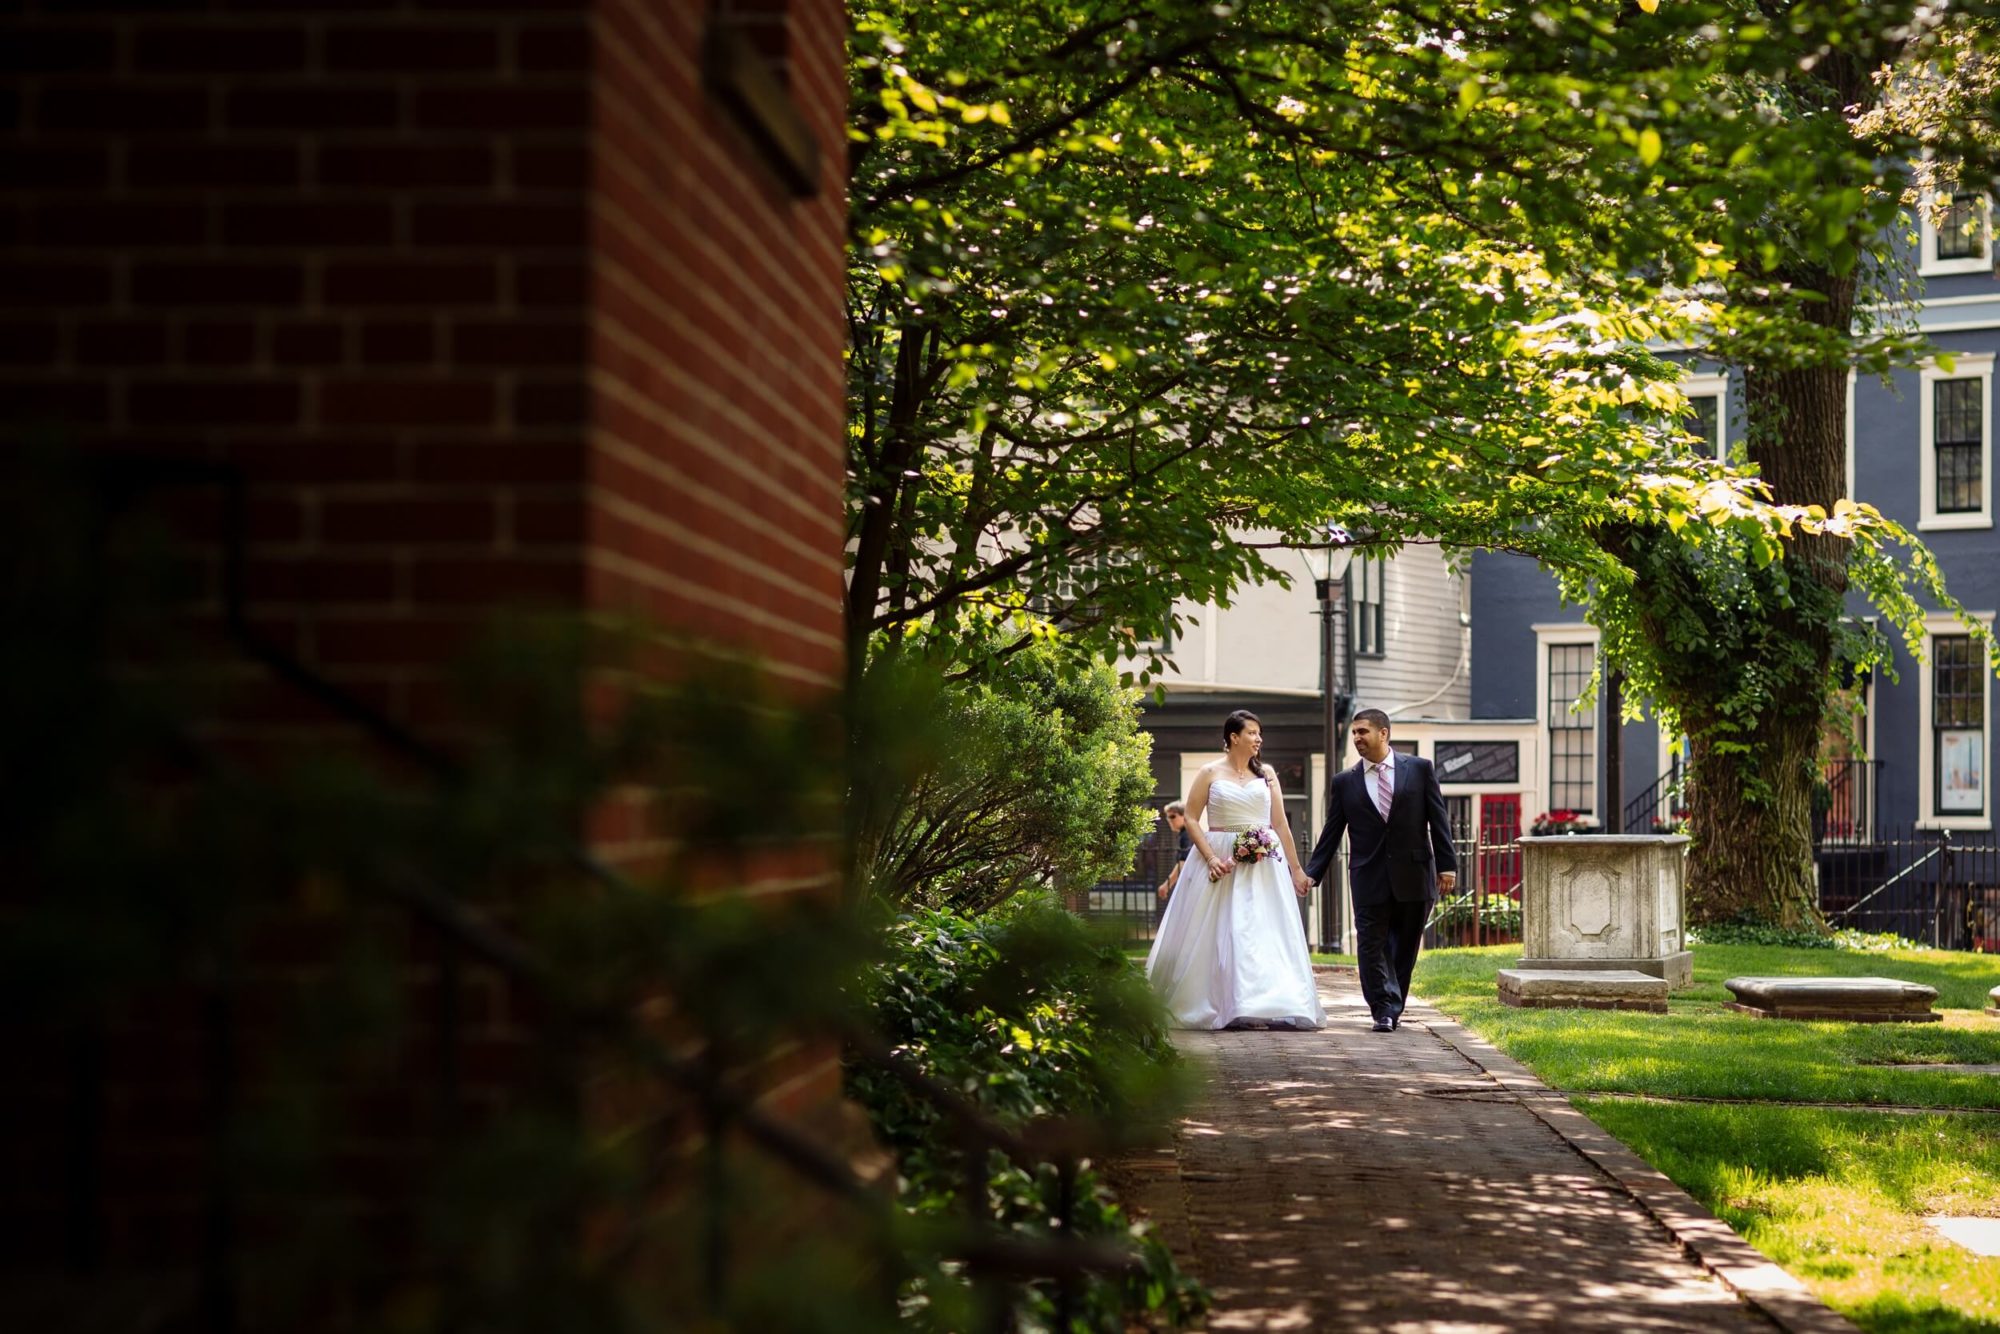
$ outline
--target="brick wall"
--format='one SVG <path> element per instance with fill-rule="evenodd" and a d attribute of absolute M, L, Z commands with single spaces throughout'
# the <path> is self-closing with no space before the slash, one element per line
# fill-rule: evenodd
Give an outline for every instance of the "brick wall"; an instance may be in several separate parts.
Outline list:
<path fill-rule="evenodd" d="M 249 621 L 278 648 L 388 717 L 424 730 L 451 714 L 441 669 L 496 607 L 522 603 L 635 611 L 707 654 L 762 660 L 801 693 L 832 690 L 841 678 L 844 10 L 832 0 L 714 6 L 707 0 L 347 0 L 322 4 L 28 1 L 0 7 L 0 432 L 8 446 L 50 435 L 100 458 L 164 458 L 232 468 L 246 489 Z M 88 1052 L 115 1147 L 99 1165 L 98 1264 L 187 1264 L 198 1249 L 203 1116 L 189 1109 L 211 1039 L 198 998 L 166 997 Z M 73 1186 L 51 1145 L 74 1142 L 76 1050 L 57 1034 L 17 1037 L 39 1071 L 0 1165 L 9 1269 L 75 1259 Z M 787 180 L 756 131 L 703 84 L 700 54 L 714 8 L 734 14 L 817 149 L 816 189 Z M 353 729 L 249 661 L 236 661 L 228 711 L 210 722 L 240 744 L 286 752 Z M 362 1208 L 390 1203 L 428 1147 L 418 1095 L 392 1091 L 354 1176 Z M 497 978 L 464 977 L 476 1046 L 460 1064 L 469 1097 L 516 1078 L 521 1016 Z M 194 485 L 162 498 L 195 542 L 206 619 L 221 612 L 221 512 L 216 490 Z M 773 1102 L 809 1116 L 838 1092 L 832 1053 L 812 1048 L 786 1057 Z M 831 891 L 835 876 L 828 848 L 808 839 L 772 858 L 750 890 Z M 275 923 L 270 970 L 296 978 L 321 958 L 311 919 Z M 419 1013 L 434 1011 L 439 968 L 430 942 L 403 939 L 404 984 Z M 650 848 L 641 822 L 613 808 L 592 826 L 601 852 L 636 859 Z"/>

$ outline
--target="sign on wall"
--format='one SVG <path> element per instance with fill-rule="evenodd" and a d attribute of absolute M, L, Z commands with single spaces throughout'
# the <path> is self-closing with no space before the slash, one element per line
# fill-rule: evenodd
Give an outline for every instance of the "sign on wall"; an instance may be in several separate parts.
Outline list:
<path fill-rule="evenodd" d="M 1439 740 L 1434 746 L 1433 765 L 1441 784 L 1477 784 L 1519 782 L 1519 747 L 1517 742 L 1456 742 Z"/>

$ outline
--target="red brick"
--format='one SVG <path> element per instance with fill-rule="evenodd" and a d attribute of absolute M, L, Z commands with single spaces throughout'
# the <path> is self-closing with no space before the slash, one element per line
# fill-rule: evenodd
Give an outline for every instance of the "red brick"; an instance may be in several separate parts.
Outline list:
<path fill-rule="evenodd" d="M 581 205 L 504 203 L 484 204 L 435 203 L 416 206 L 413 221 L 414 238 L 418 245 L 513 249 L 519 247 L 582 247 L 587 235 L 587 216 Z"/>
<path fill-rule="evenodd" d="M 302 154 L 297 147 L 247 144 L 211 145 L 171 145 L 136 146 L 126 161 L 126 180 L 140 189 L 241 189 L 296 190 L 302 181 Z"/>
<path fill-rule="evenodd" d="M 209 91 L 201 84 L 139 87 L 128 83 L 65 84 L 43 87 L 37 100 L 36 125 L 41 132 L 117 132 L 139 135 L 181 133 L 209 128 Z"/>
<path fill-rule="evenodd" d="M 466 559 L 420 557 L 415 564 L 413 594 L 422 604 L 574 603 L 583 587 L 580 567 L 574 559 L 555 561 L 533 561 L 517 558 Z"/>
<path fill-rule="evenodd" d="M 182 335 L 182 359 L 191 365 L 214 367 L 251 365 L 257 361 L 257 330 L 254 324 L 241 320 L 201 320 L 188 323 Z"/>
<path fill-rule="evenodd" d="M 75 73 L 111 73 L 116 69 L 117 33 L 109 27 L 48 27 L 13 24 L 0 42 L 0 74 L 17 75 L 23 74 L 40 75 Z"/>
<path fill-rule="evenodd" d="M 32 231 L 33 243 L 45 248 L 125 246 L 191 246 L 205 244 L 207 233 L 207 210 L 200 204 L 135 203 L 131 204 L 66 202 L 43 205 L 35 210 Z"/>
<path fill-rule="evenodd" d="M 581 144 L 570 145 L 516 144 L 513 150 L 512 181 L 517 188 L 528 190 L 581 190 L 591 181 L 592 159 L 588 148 Z"/>
<path fill-rule="evenodd" d="M 558 382 L 530 382 L 517 385 L 513 397 L 513 412 L 517 424 L 529 426 L 561 425 L 582 422 L 590 410 L 590 397 L 585 386 L 577 381 Z"/>
<path fill-rule="evenodd" d="M 399 568 L 395 559 L 321 556 L 298 559 L 259 557 L 246 568 L 245 585 L 247 596 L 260 603 L 288 603 L 317 604 L 391 602 L 398 596 Z"/>
<path fill-rule="evenodd" d="M 15 189 L 102 189 L 110 183 L 110 155 L 104 148 L 93 145 L 42 145 L 0 144 L 0 181 L 9 182 Z"/>
<path fill-rule="evenodd" d="M 109 420 L 109 396 L 104 385 L 95 380 L 50 379 L 39 376 L 29 379 L 0 381 L 0 419 L 9 422 L 49 423 L 65 426 L 101 424 Z"/>
<path fill-rule="evenodd" d="M 567 261 L 533 261 L 517 265 L 515 285 L 516 298 L 522 305 L 537 306 L 581 305 L 589 295 L 589 269 L 584 263 Z"/>
<path fill-rule="evenodd" d="M 54 322 L 43 320 L 30 321 L 11 320 L 0 322 L 0 364 L 12 366 L 51 366 L 56 364 L 60 355 L 60 330 Z"/>
<path fill-rule="evenodd" d="M 512 533 L 517 543 L 537 545 L 545 544 L 574 545 L 582 543 L 587 535 L 587 512 L 581 493 L 561 500 L 517 500 L 513 508 Z"/>
<path fill-rule="evenodd" d="M 580 82 L 565 86 L 504 86 L 488 84 L 432 86 L 418 89 L 415 102 L 415 125 L 425 130 L 480 130 L 498 134 L 520 130 L 582 130 L 589 126 L 592 104 L 589 89 Z"/>
<path fill-rule="evenodd" d="M 315 176 L 322 186 L 435 189 L 491 187 L 495 175 L 495 152 L 487 145 L 411 145 L 385 141 L 380 143 L 344 142 L 320 147 Z"/>
<path fill-rule="evenodd" d="M 281 366 L 320 366 L 340 364 L 345 358 L 347 335 L 344 326 L 329 321 L 280 325 L 272 333 L 272 352 L 274 361 Z"/>
<path fill-rule="evenodd" d="M 582 366 L 586 346 L 586 328 L 580 321 L 494 321 L 456 324 L 451 333 L 449 360 L 458 365 L 533 367 Z"/>
<path fill-rule="evenodd" d="M 466 71 L 498 69 L 500 51 L 497 33 L 485 25 L 471 26 L 398 23 L 332 28 L 325 34 L 326 66 L 336 72 L 403 72 Z"/>
<path fill-rule="evenodd" d="M 137 34 L 134 46 L 135 63 L 140 72 L 281 74 L 304 70 L 307 52 L 306 32 L 299 26 L 235 27 L 205 24 L 198 26 L 145 29 Z"/>
<path fill-rule="evenodd" d="M 271 426 L 296 424 L 300 417 L 301 387 L 292 381 L 179 379 L 165 382 L 137 382 L 127 390 L 127 414 L 136 426 L 162 425 Z"/>
<path fill-rule="evenodd" d="M 427 322 L 405 321 L 383 322 L 372 321 L 362 324 L 360 334 L 360 360 L 366 365 L 418 365 L 435 363 L 437 357 L 438 336 L 435 326 Z"/>
<path fill-rule="evenodd" d="M 301 264 L 285 261 L 259 262 L 191 260 L 140 262 L 133 275 L 133 297 L 142 304 L 203 306 L 296 305 L 304 295 L 304 276 Z"/>
<path fill-rule="evenodd" d="M 458 656 L 479 635 L 479 626 L 474 617 L 445 618 L 430 616 L 366 616 L 320 620 L 314 629 L 315 657 L 322 664 L 352 666 L 402 666 L 424 663 L 443 664 Z"/>
<path fill-rule="evenodd" d="M 498 522 L 495 507 L 490 496 L 476 499 L 340 500 L 326 502 L 322 509 L 320 529 L 323 540 L 341 544 L 490 544 L 497 538 Z"/>
<path fill-rule="evenodd" d="M 472 483 L 528 485 L 573 482 L 583 477 L 584 451 L 580 438 L 550 441 L 430 442 L 417 445 L 412 451 L 411 480 L 423 483 Z"/>
<path fill-rule="evenodd" d="M 79 363 L 88 366 L 115 365 L 141 367 L 160 365 L 166 361 L 169 340 L 167 325 L 158 321 L 85 321 L 76 330 L 75 357 Z"/>
<path fill-rule="evenodd" d="M 485 379 L 467 380 L 421 379 L 380 377 L 329 380 L 320 391 L 320 417 L 327 425 L 422 426 L 477 425 L 492 421 L 496 404 L 493 384 Z"/>
<path fill-rule="evenodd" d="M 498 271 L 489 263 L 336 261 L 329 263 L 323 277 L 324 298 L 329 304 L 345 306 L 398 306 L 491 305 L 499 298 Z"/>
<path fill-rule="evenodd" d="M 0 260 L 0 307 L 68 307 L 102 305 L 108 302 L 112 293 L 111 271 L 102 263 L 67 262 L 43 260 Z"/>
<path fill-rule="evenodd" d="M 393 242 L 395 229 L 394 214 L 390 203 L 316 202 L 308 203 L 253 203 L 228 206 L 223 215 L 223 243 L 236 247 L 319 248 L 383 246 Z"/>
<path fill-rule="evenodd" d="M 400 123 L 401 99 L 397 89 L 388 86 L 310 85 L 239 86 L 228 93 L 225 104 L 227 124 L 234 129 L 262 132 L 291 129 L 324 130 L 386 128 Z"/>
<path fill-rule="evenodd" d="M 580 73 L 591 69 L 594 53 L 590 30 L 582 24 L 571 23 L 559 25 L 526 24 L 516 30 L 514 50 L 515 67 L 523 73 Z"/>
<path fill-rule="evenodd" d="M 341 483 L 396 481 L 399 477 L 399 449 L 394 443 L 375 438 L 295 433 L 277 440 L 264 440 L 224 447 L 221 458 L 240 467 L 254 480 L 332 485 Z"/>

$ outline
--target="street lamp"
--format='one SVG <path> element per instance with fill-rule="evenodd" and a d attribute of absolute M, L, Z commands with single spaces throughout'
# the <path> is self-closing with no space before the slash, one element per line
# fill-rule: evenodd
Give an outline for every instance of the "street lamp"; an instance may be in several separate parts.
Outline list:
<path fill-rule="evenodd" d="M 1326 524 L 1327 543 L 1323 550 L 1323 577 L 1314 578 L 1322 626 L 1322 665 L 1321 680 L 1324 716 L 1325 781 L 1320 804 L 1320 824 L 1331 809 L 1334 778 L 1344 768 L 1348 717 L 1352 704 L 1352 641 L 1348 622 L 1346 578 L 1354 556 L 1351 534 L 1338 524 Z M 1341 888 L 1331 866 L 1321 886 L 1320 947 L 1325 952 L 1340 952 L 1344 938 Z"/>

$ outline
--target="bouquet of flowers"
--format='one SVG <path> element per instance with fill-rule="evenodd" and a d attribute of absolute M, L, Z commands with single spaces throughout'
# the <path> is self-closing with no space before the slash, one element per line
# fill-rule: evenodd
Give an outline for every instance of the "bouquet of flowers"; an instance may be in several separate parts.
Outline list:
<path fill-rule="evenodd" d="M 1254 864 L 1279 852 L 1279 842 L 1274 830 L 1269 827 L 1260 827 L 1246 831 L 1236 836 L 1232 855 L 1235 862 L 1246 864 Z"/>

